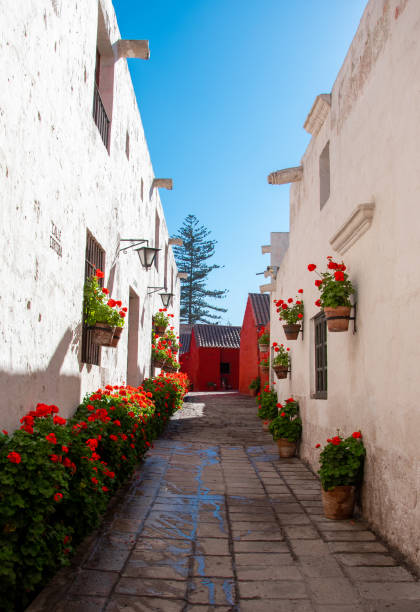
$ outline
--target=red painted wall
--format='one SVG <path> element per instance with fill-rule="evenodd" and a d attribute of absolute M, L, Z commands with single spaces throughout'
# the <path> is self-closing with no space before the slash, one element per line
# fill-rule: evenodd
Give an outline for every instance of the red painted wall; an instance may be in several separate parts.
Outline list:
<path fill-rule="evenodd" d="M 189 353 L 184 354 L 180 359 L 181 363 L 181 371 L 186 373 L 193 385 L 193 391 L 221 390 L 224 388 L 238 389 L 239 377 L 239 349 L 212 348 L 198 347 L 195 338 L 193 329 L 191 340 L 190 349 Z M 229 363 L 230 374 L 220 375 L 220 362 Z M 207 386 L 210 381 L 216 383 L 216 388 L 211 389 Z M 222 387 L 222 378 L 225 380 L 226 386 Z"/>
<path fill-rule="evenodd" d="M 250 298 L 248 298 L 241 330 L 240 353 L 239 388 L 240 393 L 252 395 L 249 389 L 250 382 L 259 375 L 259 369 L 258 365 L 259 359 L 257 340 L 258 336 L 258 331 Z"/>

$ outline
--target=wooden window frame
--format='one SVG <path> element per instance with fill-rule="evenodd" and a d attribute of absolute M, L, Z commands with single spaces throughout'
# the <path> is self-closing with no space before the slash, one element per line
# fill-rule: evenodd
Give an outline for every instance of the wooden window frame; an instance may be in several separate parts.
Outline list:
<path fill-rule="evenodd" d="M 105 265 L 105 251 L 88 230 L 87 232 L 85 258 L 85 280 L 94 274 L 99 267 L 103 272 Z M 85 322 L 83 322 L 82 335 L 82 343 L 81 362 L 92 365 L 100 365 L 101 355 L 101 347 L 92 343 L 91 332 Z M 103 288 L 103 279 L 98 279 L 99 285 Z"/>
<path fill-rule="evenodd" d="M 328 395 L 328 378 L 327 345 L 327 325 L 325 317 L 323 313 L 321 313 L 314 317 L 314 329 L 315 369 L 315 392 L 312 396 L 317 399 L 327 399 Z"/>

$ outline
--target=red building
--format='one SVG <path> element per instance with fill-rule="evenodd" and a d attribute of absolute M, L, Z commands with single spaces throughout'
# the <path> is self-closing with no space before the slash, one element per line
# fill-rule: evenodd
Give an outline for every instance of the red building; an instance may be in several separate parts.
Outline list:
<path fill-rule="evenodd" d="M 182 345 L 180 349 L 180 355 L 181 371 L 187 373 L 194 391 L 204 391 L 232 389 L 237 390 L 239 382 L 239 367 L 240 327 L 204 324 L 186 325 L 180 324 L 180 341 Z"/>
<path fill-rule="evenodd" d="M 249 385 L 253 379 L 260 376 L 262 383 L 268 381 L 268 374 L 262 374 L 259 367 L 259 363 L 263 357 L 259 353 L 257 340 L 259 331 L 265 326 L 268 330 L 270 317 L 270 310 L 269 295 L 265 294 L 249 293 L 241 331 L 240 352 L 239 393 L 250 394 Z"/>

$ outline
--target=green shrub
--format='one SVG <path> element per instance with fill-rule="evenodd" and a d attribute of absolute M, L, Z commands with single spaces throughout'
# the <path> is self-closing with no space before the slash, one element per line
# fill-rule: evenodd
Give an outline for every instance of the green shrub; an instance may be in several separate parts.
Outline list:
<path fill-rule="evenodd" d="M 273 440 L 284 439 L 294 442 L 300 439 L 302 430 L 302 422 L 299 416 L 299 406 L 297 401 L 293 400 L 293 398 L 289 398 L 285 402 L 284 406 L 279 405 L 279 413 L 269 426 L 269 430 L 273 436 Z"/>

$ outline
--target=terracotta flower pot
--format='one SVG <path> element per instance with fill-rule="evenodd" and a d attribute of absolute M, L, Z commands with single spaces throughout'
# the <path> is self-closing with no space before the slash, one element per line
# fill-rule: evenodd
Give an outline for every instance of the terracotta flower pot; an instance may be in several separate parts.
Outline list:
<path fill-rule="evenodd" d="M 166 361 L 167 360 L 163 359 L 152 358 L 152 363 L 153 367 L 160 368 L 164 368 Z"/>
<path fill-rule="evenodd" d="M 289 458 L 295 456 L 297 444 L 295 440 L 292 442 L 286 439 L 281 438 L 276 440 L 278 448 L 279 457 L 284 458 Z"/>
<path fill-rule="evenodd" d="M 115 329 L 113 337 L 110 346 L 115 347 L 113 348 L 117 347 L 119 341 L 122 333 L 123 329 L 122 327 L 115 327 Z"/>
<path fill-rule="evenodd" d="M 287 340 L 297 340 L 300 329 L 301 328 L 301 324 L 287 324 L 283 325 L 284 332 Z"/>
<path fill-rule="evenodd" d="M 260 344 L 258 345 L 259 349 L 260 354 L 261 353 L 265 353 L 269 351 L 269 345 L 267 344 Z"/>
<path fill-rule="evenodd" d="M 154 325 L 154 331 L 156 335 L 160 337 L 164 335 L 166 330 L 167 325 Z"/>
<path fill-rule="evenodd" d="M 336 486 L 332 491 L 324 491 L 322 488 L 322 498 L 324 509 L 324 513 L 326 518 L 334 520 L 342 520 L 351 518 L 353 514 L 355 499 L 355 487 L 350 485 L 345 485 L 341 486 Z"/>
<path fill-rule="evenodd" d="M 100 346 L 112 347 L 112 341 L 115 329 L 115 327 L 109 325 L 104 323 L 97 322 L 94 326 L 90 328 L 92 332 L 91 338 L 93 343 Z"/>
<path fill-rule="evenodd" d="M 269 366 L 260 366 L 261 372 L 265 374 L 268 374 L 269 370 Z"/>
<path fill-rule="evenodd" d="M 272 367 L 276 374 L 277 378 L 282 379 L 283 379 L 287 378 L 288 370 L 288 366 L 277 365 L 273 365 Z"/>
<path fill-rule="evenodd" d="M 324 312 L 327 323 L 328 331 L 334 332 L 338 332 L 347 331 L 349 324 L 349 320 L 351 308 L 346 306 L 341 306 L 334 308 L 324 307 Z M 334 317 L 347 317 L 345 318 L 336 318 Z"/>
<path fill-rule="evenodd" d="M 262 424 L 263 431 L 269 431 L 269 426 L 272 421 L 273 420 L 264 420 L 263 419 Z"/>

